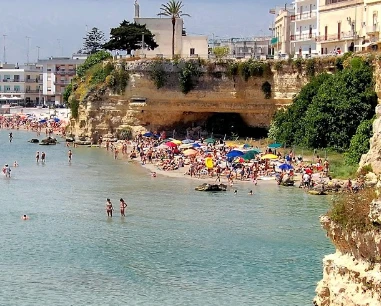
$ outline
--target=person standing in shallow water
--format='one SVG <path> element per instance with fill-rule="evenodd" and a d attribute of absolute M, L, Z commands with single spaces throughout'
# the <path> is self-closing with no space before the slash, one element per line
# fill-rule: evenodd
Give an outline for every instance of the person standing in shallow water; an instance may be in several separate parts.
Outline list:
<path fill-rule="evenodd" d="M 70 149 L 68 152 L 68 161 L 71 162 L 72 160 L 72 152 Z"/>
<path fill-rule="evenodd" d="M 107 197 L 106 204 L 106 209 L 107 215 L 108 217 L 112 217 L 112 215 L 113 207 L 110 199 L 108 198 Z"/>
<path fill-rule="evenodd" d="M 126 203 L 123 199 L 122 197 L 120 200 L 120 210 L 121 216 L 125 217 L 125 208 L 127 208 L 127 204 Z"/>

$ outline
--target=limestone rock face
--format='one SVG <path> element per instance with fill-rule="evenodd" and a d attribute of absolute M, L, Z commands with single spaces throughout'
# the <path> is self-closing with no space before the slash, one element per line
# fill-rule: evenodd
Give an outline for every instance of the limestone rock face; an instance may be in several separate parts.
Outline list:
<path fill-rule="evenodd" d="M 381 201 L 379 200 L 373 200 L 370 206 L 369 220 L 370 218 L 371 222 L 376 223 L 381 225 Z"/>
<path fill-rule="evenodd" d="M 380 114 L 381 116 L 381 109 L 379 104 L 376 108 L 377 117 L 373 123 L 373 135 L 370 141 L 370 150 L 365 154 L 361 158 L 359 167 L 361 168 L 366 165 L 371 165 L 374 173 L 379 174 L 381 173 L 381 119 Z"/>
<path fill-rule="evenodd" d="M 321 306 L 362 306 L 381 305 L 381 231 L 376 231 L 360 232 L 356 230 L 348 231 L 334 222 L 328 216 L 322 216 L 320 220 L 323 227 L 327 232 L 328 237 L 331 239 L 336 248 L 336 253 L 326 256 L 323 261 L 323 278 L 318 284 L 316 290 L 317 295 L 314 300 L 314 305 Z M 380 218 L 381 206 L 381 202 L 373 201 L 370 207 L 370 212 L 369 217 L 376 219 Z"/>
<path fill-rule="evenodd" d="M 106 91 L 102 95 L 98 92 L 90 92 L 81 103 L 79 109 L 79 117 L 71 122 L 71 132 L 76 135 L 81 135 L 94 138 L 109 132 L 115 133 L 124 128 L 130 128 L 135 132 L 150 130 L 170 129 L 179 124 L 195 123 L 197 125 L 201 125 L 215 113 L 238 113 L 246 124 L 253 127 L 268 127 L 276 110 L 290 104 L 294 95 L 298 93 L 303 85 L 308 81 L 304 74 L 292 70 L 283 72 L 274 71 L 270 74 L 262 77 L 253 77 L 245 81 L 241 76 L 227 77 L 224 73 L 217 77 L 205 71 L 198 81 L 196 87 L 187 94 L 183 94 L 179 89 L 178 72 L 173 70 L 174 66 L 170 63 L 165 69 L 168 75 L 166 85 L 158 90 L 150 76 L 150 61 L 140 61 L 126 62 L 130 73 L 128 85 L 123 95 L 115 96 Z M 271 85 L 271 98 L 267 100 L 261 86 L 268 81 Z"/>

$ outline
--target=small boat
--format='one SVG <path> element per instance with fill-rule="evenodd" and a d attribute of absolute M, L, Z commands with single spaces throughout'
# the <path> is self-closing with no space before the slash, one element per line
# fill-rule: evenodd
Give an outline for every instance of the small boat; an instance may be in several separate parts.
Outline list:
<path fill-rule="evenodd" d="M 65 141 L 68 142 L 74 142 L 75 141 L 74 137 L 66 137 Z"/>
<path fill-rule="evenodd" d="M 41 145 L 55 145 L 57 144 L 57 140 L 55 138 L 49 137 L 48 138 L 41 140 L 42 141 L 38 144 Z"/>
<path fill-rule="evenodd" d="M 294 186 L 295 182 L 296 181 L 290 180 L 288 181 L 280 182 L 279 185 L 284 186 Z"/>
<path fill-rule="evenodd" d="M 27 142 L 34 143 L 39 143 L 39 140 L 37 139 L 32 139 Z"/>
<path fill-rule="evenodd" d="M 75 141 L 74 144 L 79 145 L 84 145 L 88 146 L 91 145 L 91 141 L 82 141 L 78 140 L 80 141 Z"/>
<path fill-rule="evenodd" d="M 205 183 L 195 188 L 196 191 L 210 191 L 214 192 L 219 191 L 226 191 L 227 189 L 227 185 L 223 184 L 211 184 Z"/>

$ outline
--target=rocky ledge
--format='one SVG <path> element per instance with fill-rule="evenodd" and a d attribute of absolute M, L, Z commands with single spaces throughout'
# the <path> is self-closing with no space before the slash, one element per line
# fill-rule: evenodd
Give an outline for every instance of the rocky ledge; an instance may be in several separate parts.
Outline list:
<path fill-rule="evenodd" d="M 327 236 L 331 239 L 336 248 L 336 253 L 326 256 L 323 261 L 323 278 L 318 284 L 316 290 L 317 295 L 314 300 L 314 305 L 321 306 L 371 306 L 381 305 L 381 233 L 380 229 L 381 221 L 381 200 L 374 200 L 370 205 L 368 217 L 372 227 L 365 230 L 347 229 L 336 223 L 327 216 L 322 216 L 320 220 L 323 227 L 327 232 Z"/>

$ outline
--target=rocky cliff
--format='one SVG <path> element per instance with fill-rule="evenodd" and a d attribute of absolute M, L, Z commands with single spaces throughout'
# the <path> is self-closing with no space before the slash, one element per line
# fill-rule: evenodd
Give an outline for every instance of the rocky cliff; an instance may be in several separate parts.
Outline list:
<path fill-rule="evenodd" d="M 125 68 L 129 74 L 128 84 L 122 94 L 116 95 L 109 90 L 104 90 L 100 93 L 96 91 L 85 96 L 79 104 L 78 117 L 72 120 L 70 128 L 73 134 L 92 137 L 108 133 L 114 133 L 130 127 L 134 132 L 150 130 L 159 130 L 165 128 L 173 128 L 180 124 L 192 126 L 201 125 L 214 114 L 221 113 L 238 114 L 249 127 L 268 127 L 275 111 L 291 103 L 294 96 L 308 80 L 304 72 L 292 66 L 288 66 L 283 69 L 276 69 L 269 64 L 267 71 L 262 72 L 260 76 L 250 77 L 245 80 L 239 73 L 235 75 L 229 75 L 224 67 L 213 66 L 212 70 L 208 67 L 201 67 L 203 70 L 192 90 L 185 94 L 179 90 L 179 72 L 173 68 L 173 63 L 165 63 L 166 81 L 165 85 L 158 89 L 152 78 L 152 62 L 139 60 L 132 62 L 127 62 Z M 267 82 L 268 92 L 264 92 L 263 85 Z"/>
<path fill-rule="evenodd" d="M 321 224 L 336 247 L 337 253 L 326 256 L 323 261 L 323 278 L 318 284 L 316 291 L 317 295 L 314 300 L 314 305 L 323 306 L 374 306 L 381 305 L 381 233 L 378 227 L 374 227 L 366 231 L 356 230 L 349 230 L 332 221 L 329 217 L 323 216 L 321 219 Z M 372 222 L 381 223 L 380 215 L 381 209 L 381 202 L 377 201 L 373 201 L 370 207 L 369 217 Z"/>

